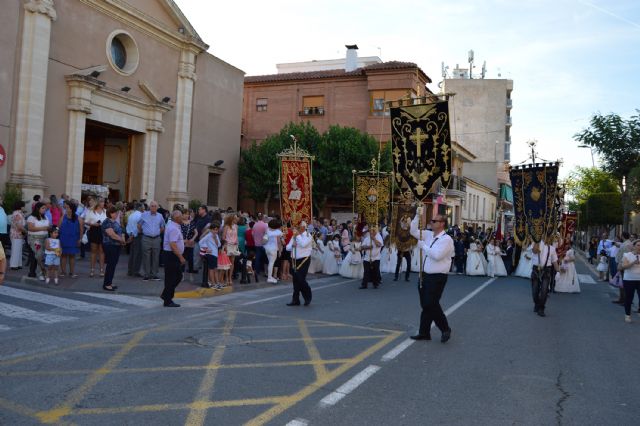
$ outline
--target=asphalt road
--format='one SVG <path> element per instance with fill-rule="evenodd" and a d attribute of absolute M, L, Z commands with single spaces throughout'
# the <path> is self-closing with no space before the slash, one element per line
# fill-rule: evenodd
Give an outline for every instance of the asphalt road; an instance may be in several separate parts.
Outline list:
<path fill-rule="evenodd" d="M 638 358 L 640 351 L 640 316 L 631 324 L 624 324 L 622 307 L 611 304 L 613 293 L 605 284 L 583 284 L 581 295 L 552 294 L 545 319 L 533 314 L 528 281 L 518 278 L 467 277 L 451 275 L 442 300 L 453 330 L 451 341 L 441 345 L 438 331 L 433 330 L 434 341 L 409 343 L 407 336 L 415 332 L 419 313 L 416 283 L 394 282 L 386 275 L 381 289 L 357 290 L 358 282 L 332 277 L 314 281 L 314 300 L 310 307 L 287 307 L 289 287 L 282 285 L 212 298 L 182 300 L 183 307 L 174 310 L 152 305 L 160 300 L 139 297 L 106 300 L 95 295 L 7 287 L 0 291 L 0 302 L 46 315 L 72 318 L 51 322 L 14 318 L 9 321 L 0 313 L 0 424 L 199 425 L 271 424 L 276 425 L 415 425 L 438 424 L 473 425 L 636 425 L 640 416 Z M 68 300 L 52 305 L 50 295 Z M 580 274 L 590 273 L 580 264 Z"/>

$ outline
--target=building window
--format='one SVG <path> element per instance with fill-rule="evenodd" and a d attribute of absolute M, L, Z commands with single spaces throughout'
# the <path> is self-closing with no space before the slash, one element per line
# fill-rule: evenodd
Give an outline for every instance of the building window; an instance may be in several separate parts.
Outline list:
<path fill-rule="evenodd" d="M 316 115 L 324 115 L 325 110 L 324 107 L 324 96 L 303 96 L 303 109 L 299 115 L 311 116 Z"/>
<path fill-rule="evenodd" d="M 130 34 L 121 30 L 116 30 L 110 34 L 107 39 L 106 52 L 108 60 L 113 69 L 119 74 L 128 76 L 135 72 L 139 63 L 139 54 L 137 46 Z"/>
<path fill-rule="evenodd" d="M 207 203 L 208 206 L 219 206 L 219 195 L 220 173 L 209 173 L 208 180 Z"/>
<path fill-rule="evenodd" d="M 261 112 L 265 112 L 267 111 L 268 99 L 266 98 L 258 98 L 256 101 L 256 111 Z"/>
<path fill-rule="evenodd" d="M 506 161 L 510 161 L 510 143 L 505 143 L 504 148 L 504 160 Z"/>
<path fill-rule="evenodd" d="M 403 89 L 399 90 L 388 90 L 370 91 L 370 114 L 373 116 L 389 116 L 390 113 L 387 107 L 385 111 L 385 103 L 387 102 L 396 101 L 405 98 L 409 98 L 411 95 L 411 91 L 407 89 Z M 410 102 L 406 103 L 410 105 Z"/>

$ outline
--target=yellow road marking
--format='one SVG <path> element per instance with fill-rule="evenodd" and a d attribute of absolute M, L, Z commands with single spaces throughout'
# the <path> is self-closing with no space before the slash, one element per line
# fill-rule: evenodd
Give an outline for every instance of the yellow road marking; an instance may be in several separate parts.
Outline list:
<path fill-rule="evenodd" d="M 236 400 L 210 401 L 198 401 L 193 403 L 165 404 L 157 404 L 137 406 L 102 408 L 93 408 L 77 409 L 73 411 L 73 415 L 93 415 L 116 414 L 143 412 L 155 412 L 173 410 L 184 410 L 197 408 L 199 410 L 205 410 L 213 408 L 235 407 L 257 405 L 267 405 L 278 404 L 287 398 L 285 397 L 266 397 L 262 398 L 256 398 Z"/>
<path fill-rule="evenodd" d="M 346 340 L 360 340 L 384 338 L 389 334 L 377 335 L 358 335 L 336 336 L 332 336 L 316 337 L 312 339 L 315 341 Z M 308 339 L 304 337 L 299 338 L 285 338 L 263 339 L 251 339 L 233 345 L 236 346 L 247 345 L 257 343 L 279 343 L 304 341 Z M 183 342 L 148 342 L 139 344 L 138 347 L 154 347 L 177 346 L 198 346 L 193 343 Z M 120 344 L 108 344 L 108 343 L 98 347 L 122 346 Z"/>
<path fill-rule="evenodd" d="M 36 354 L 25 355 L 10 359 L 2 361 L 0 361 L 0 367 L 4 366 L 13 365 L 28 361 L 60 354 L 71 351 L 76 350 L 91 349 L 99 347 L 104 343 L 101 342 L 93 342 L 95 343 L 83 344 L 76 346 L 69 347 Z"/>
<path fill-rule="evenodd" d="M 203 424 L 206 419 L 207 410 L 211 408 L 250 405 L 275 405 L 249 422 L 249 424 L 261 424 L 270 420 L 333 380 L 399 336 L 403 332 L 378 328 L 315 320 L 299 320 L 295 318 L 240 311 L 229 311 L 229 316 L 235 317 L 237 313 L 257 317 L 294 321 L 298 321 L 297 327 L 304 333 L 302 338 L 286 339 L 265 339 L 252 341 L 256 343 L 273 343 L 293 341 L 304 341 L 312 360 L 284 362 L 220 365 L 225 349 L 224 345 L 216 347 L 210 363 L 205 366 L 189 366 L 130 369 L 114 369 L 146 334 L 171 330 L 180 330 L 179 325 L 202 320 L 190 318 L 168 325 L 153 327 L 137 334 L 130 342 L 106 344 L 98 342 L 50 351 L 45 353 L 24 356 L 0 362 L 0 367 L 71 351 L 111 346 L 121 348 L 119 352 L 98 370 L 0 372 L 0 376 L 40 375 L 91 374 L 86 382 L 69 396 L 65 402 L 52 410 L 41 412 L 32 411 L 32 415 L 44 422 L 59 422 L 63 417 L 72 414 L 106 414 L 111 413 L 174 410 L 190 410 L 187 424 Z M 84 409 L 73 409 L 106 374 L 123 373 L 175 371 L 187 371 L 189 370 L 205 370 L 205 376 L 202 381 L 196 400 L 188 404 L 162 404 L 127 407 Z M 245 368 L 291 367 L 304 365 L 313 365 L 316 375 L 315 381 L 293 395 L 225 401 L 209 401 L 218 369 Z M 383 339 L 353 358 L 322 360 L 315 344 L 318 340 L 371 339 L 383 337 Z M 349 327 L 355 329 L 388 333 L 388 335 L 319 337 L 311 338 L 308 330 L 313 327 Z M 231 329 L 254 329 L 293 328 L 297 325 L 233 326 L 228 317 L 224 329 L 226 336 L 230 334 Z M 326 371 L 325 365 L 343 364 L 331 372 Z M 214 330 L 220 327 L 193 327 L 193 329 L 203 329 Z M 146 346 L 161 346 L 150 342 L 140 344 Z M 114 340 L 122 337 L 114 336 Z"/>
<path fill-rule="evenodd" d="M 250 312 L 246 311 L 239 311 L 238 309 L 237 313 L 253 316 L 256 316 L 274 319 L 286 319 L 293 320 L 296 318 L 291 318 L 287 317 L 271 315 L 267 314 Z M 386 332 L 391 333 L 395 333 L 400 332 L 397 330 L 393 330 L 375 327 L 362 326 L 354 325 L 345 325 L 350 328 L 369 330 Z M 310 324 L 320 324 L 326 326 L 345 326 L 344 324 L 329 321 L 315 320 L 304 320 Z"/>
<path fill-rule="evenodd" d="M 317 361 L 290 361 L 263 363 L 223 364 L 215 365 L 193 366 L 180 366 L 135 368 L 115 369 L 111 370 L 109 374 L 147 373 L 166 372 L 193 371 L 198 371 L 210 369 L 232 369 L 255 368 L 290 367 L 313 365 L 324 365 L 341 364 L 349 361 L 351 358 L 342 358 L 338 359 L 325 359 Z M 83 375 L 92 373 L 96 370 L 54 370 L 48 371 L 44 370 L 30 371 L 13 371 L 1 373 L 0 377 L 24 377 L 47 376 Z"/>
<path fill-rule="evenodd" d="M 78 404 L 104 377 L 106 375 L 121 362 L 124 357 L 142 340 L 147 333 L 145 330 L 137 333 L 113 356 L 102 366 L 93 372 L 82 385 L 71 393 L 61 405 L 51 410 L 37 413 L 37 417 L 44 423 L 56 423 L 63 417 L 68 415 L 71 411 L 74 405 Z"/>
<path fill-rule="evenodd" d="M 399 336 L 403 334 L 402 332 L 395 332 L 356 356 L 346 363 L 325 375 L 321 380 L 317 380 L 313 383 L 307 386 L 298 392 L 286 398 L 281 402 L 275 406 L 267 410 L 258 416 L 246 423 L 245 426 L 253 426 L 265 424 L 289 408 L 296 404 L 310 395 L 319 388 L 334 380 L 354 366 L 387 345 Z"/>
<path fill-rule="evenodd" d="M 296 325 L 260 325 L 258 326 L 234 326 L 234 330 L 245 329 L 266 329 L 293 328 L 297 329 L 299 327 Z M 225 327 L 207 327 L 200 326 L 196 327 L 169 327 L 168 330 L 223 330 Z M 308 328 L 315 327 L 352 327 L 347 324 L 341 324 L 337 323 L 335 324 L 307 324 Z"/>
<path fill-rule="evenodd" d="M 304 321 L 302 320 L 298 320 L 298 325 L 306 347 L 309 356 L 312 361 L 322 361 L 319 351 L 314 341 L 311 337 Z M 326 376 L 328 372 L 324 364 L 313 364 L 314 370 L 316 376 L 316 380 L 320 380 Z"/>
<path fill-rule="evenodd" d="M 203 425 L 207 414 L 206 404 L 209 400 L 216 379 L 218 368 L 206 370 L 195 399 L 193 403 L 185 424 L 190 426 Z M 208 366 L 218 366 L 222 360 L 226 348 L 224 345 L 217 347 L 213 353 Z M 225 328 L 222 333 L 224 337 L 229 336 L 232 329 L 236 316 L 235 311 L 230 311 L 225 324 Z"/>

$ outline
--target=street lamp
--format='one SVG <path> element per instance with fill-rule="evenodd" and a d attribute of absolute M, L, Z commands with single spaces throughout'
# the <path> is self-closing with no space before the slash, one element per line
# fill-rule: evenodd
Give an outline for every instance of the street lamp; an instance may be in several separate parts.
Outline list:
<path fill-rule="evenodd" d="M 595 167 L 595 164 L 594 159 L 592 147 L 588 145 L 578 145 L 579 148 L 589 148 L 590 150 L 592 162 L 592 167 L 596 168 Z"/>

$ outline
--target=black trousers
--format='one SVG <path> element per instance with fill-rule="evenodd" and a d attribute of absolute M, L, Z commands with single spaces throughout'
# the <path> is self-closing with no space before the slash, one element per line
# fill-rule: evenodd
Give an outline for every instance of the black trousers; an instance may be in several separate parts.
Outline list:
<path fill-rule="evenodd" d="M 178 257 L 171 251 L 167 251 L 163 250 L 165 265 L 164 270 L 165 274 L 164 279 L 164 289 L 161 296 L 165 303 L 165 304 L 172 303 L 175 292 L 175 289 L 181 281 L 183 273 L 182 272 L 181 264 Z"/>
<path fill-rule="evenodd" d="M 554 275 L 553 271 L 553 267 L 549 266 L 550 267 L 539 268 L 534 266 L 532 270 L 531 280 L 532 282 L 532 295 L 534 304 L 536 311 L 544 311 L 550 285 Z"/>
<path fill-rule="evenodd" d="M 376 260 L 372 262 L 366 261 L 363 262 L 364 273 L 362 282 L 360 286 L 367 287 L 369 282 L 373 283 L 374 287 L 376 287 L 380 284 L 381 280 L 380 269 L 380 260 Z"/>
<path fill-rule="evenodd" d="M 399 276 L 399 272 L 402 264 L 402 258 L 406 259 L 407 263 L 407 268 L 405 274 L 405 278 L 408 282 L 410 276 L 411 270 L 411 252 L 407 251 L 402 252 L 398 250 L 397 255 L 397 262 L 395 272 L 395 279 L 397 280 Z"/>
<path fill-rule="evenodd" d="M 443 273 L 435 274 L 422 273 L 422 286 L 418 288 L 420 298 L 420 302 L 422 310 L 420 320 L 419 335 L 429 335 L 432 323 L 435 322 L 436 326 L 443 332 L 450 330 L 449 324 L 440 304 L 440 300 L 447 282 L 448 275 Z"/>
<path fill-rule="evenodd" d="M 103 251 L 105 255 L 105 271 L 103 283 L 103 286 L 108 286 L 113 284 L 113 278 L 115 273 L 115 269 L 118 262 L 122 247 L 121 245 L 111 244 L 106 244 L 102 244 Z"/>
<path fill-rule="evenodd" d="M 456 255 L 454 258 L 454 262 L 456 270 L 456 273 L 464 273 L 464 265 L 465 267 L 464 255 Z"/>
<path fill-rule="evenodd" d="M 189 273 L 190 272 L 194 271 L 194 248 L 192 247 L 185 247 L 184 249 L 183 256 L 186 260 L 187 261 L 186 265 L 188 269 Z"/>
<path fill-rule="evenodd" d="M 312 291 L 306 279 L 307 274 L 310 263 L 310 257 L 304 257 L 306 258 L 296 259 L 296 269 L 293 274 L 293 286 L 292 303 L 300 303 L 300 295 L 301 293 L 306 304 L 310 303 L 312 299 Z"/>

